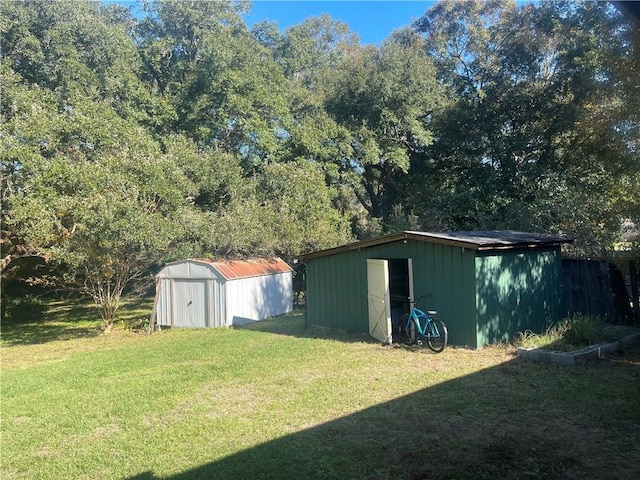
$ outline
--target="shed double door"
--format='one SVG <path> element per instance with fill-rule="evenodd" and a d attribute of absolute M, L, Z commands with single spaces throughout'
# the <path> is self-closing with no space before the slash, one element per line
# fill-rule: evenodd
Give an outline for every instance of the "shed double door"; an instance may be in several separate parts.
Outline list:
<path fill-rule="evenodd" d="M 174 300 L 173 305 L 175 310 L 173 316 L 175 324 L 185 327 L 200 328 L 207 326 L 207 284 L 206 280 L 175 280 L 173 287 Z"/>

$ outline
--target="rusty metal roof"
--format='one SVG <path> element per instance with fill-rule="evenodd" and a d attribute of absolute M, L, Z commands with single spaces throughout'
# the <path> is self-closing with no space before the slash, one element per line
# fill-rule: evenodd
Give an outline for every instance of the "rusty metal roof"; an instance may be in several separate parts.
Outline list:
<path fill-rule="evenodd" d="M 198 261 L 212 265 L 226 280 L 245 278 L 291 272 L 292 268 L 280 258 L 256 258 L 258 259 L 240 260 L 225 260 L 203 259 L 195 259 Z"/>

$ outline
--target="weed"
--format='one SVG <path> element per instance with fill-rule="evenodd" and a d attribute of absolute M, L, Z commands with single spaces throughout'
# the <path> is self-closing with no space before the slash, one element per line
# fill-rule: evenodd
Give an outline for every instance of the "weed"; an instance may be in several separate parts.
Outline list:
<path fill-rule="evenodd" d="M 629 329 L 619 328 L 607 324 L 600 316 L 586 315 L 578 313 L 548 327 L 544 333 L 538 334 L 529 330 L 520 333 L 516 341 L 517 345 L 526 348 L 532 348 L 543 347 L 554 350 L 565 351 L 575 350 L 607 341 L 617 339 Z"/>
<path fill-rule="evenodd" d="M 604 331 L 605 323 L 599 316 L 577 314 L 572 317 L 561 322 L 560 327 L 560 332 L 561 336 L 566 343 L 577 346 L 584 345 L 592 345 L 604 340 Z"/>

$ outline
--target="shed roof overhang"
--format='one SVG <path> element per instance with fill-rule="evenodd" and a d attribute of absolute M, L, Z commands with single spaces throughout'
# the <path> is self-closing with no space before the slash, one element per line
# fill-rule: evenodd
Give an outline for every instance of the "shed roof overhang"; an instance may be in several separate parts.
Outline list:
<path fill-rule="evenodd" d="M 194 259 L 190 259 L 173 262 L 167 265 L 175 265 L 187 262 L 192 262 L 202 264 L 217 271 L 226 280 L 233 280 L 260 276 L 271 275 L 293 272 L 292 268 L 280 258 L 275 257 L 273 258 L 258 258 L 242 260 L 238 259 L 208 259 L 204 258 Z"/>
<path fill-rule="evenodd" d="M 497 230 L 495 231 L 469 231 L 447 232 L 428 232 L 406 231 L 391 234 L 376 238 L 353 243 L 325 250 L 304 254 L 298 258 L 303 262 L 312 259 L 356 250 L 360 250 L 383 244 L 409 239 L 423 242 L 448 245 L 480 251 L 547 247 L 558 246 L 564 243 L 572 243 L 575 239 L 564 237 L 507 230 Z"/>

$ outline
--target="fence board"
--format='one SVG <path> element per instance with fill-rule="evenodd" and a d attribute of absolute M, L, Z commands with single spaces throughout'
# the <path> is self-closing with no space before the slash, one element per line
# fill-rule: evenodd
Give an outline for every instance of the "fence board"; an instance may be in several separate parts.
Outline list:
<path fill-rule="evenodd" d="M 615 295 L 612 286 L 612 278 L 609 263 L 601 261 L 563 259 L 562 264 L 563 290 L 563 311 L 567 317 L 578 313 L 599 316 L 612 323 L 620 323 L 621 317 L 619 308 L 616 308 Z"/>

